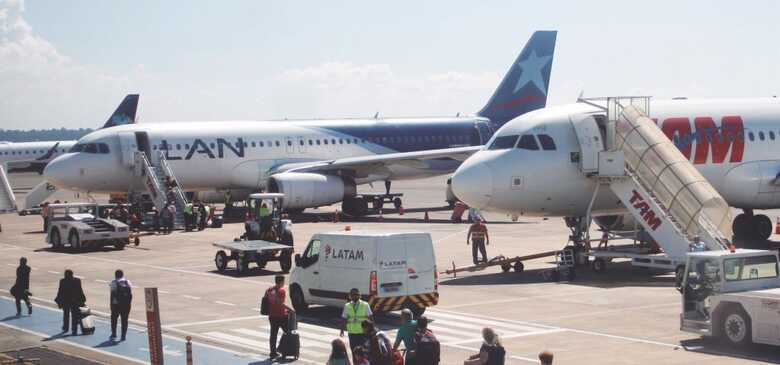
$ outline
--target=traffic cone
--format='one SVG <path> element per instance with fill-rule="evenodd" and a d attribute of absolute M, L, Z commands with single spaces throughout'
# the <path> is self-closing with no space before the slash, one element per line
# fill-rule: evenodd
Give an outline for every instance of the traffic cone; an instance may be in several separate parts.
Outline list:
<path fill-rule="evenodd" d="M 428 211 L 425 211 L 424 217 L 424 221 L 427 222 L 429 222 L 429 216 Z"/>
<path fill-rule="evenodd" d="M 775 234 L 780 234 L 780 217 L 776 218 L 776 221 Z"/>
<path fill-rule="evenodd" d="M 398 212 L 399 210 L 399 215 L 404 215 L 405 211 L 403 207 L 404 206 L 399 206 Z"/>
<path fill-rule="evenodd" d="M 346 225 L 344 230 L 347 231 L 351 231 L 351 227 L 350 225 Z"/>

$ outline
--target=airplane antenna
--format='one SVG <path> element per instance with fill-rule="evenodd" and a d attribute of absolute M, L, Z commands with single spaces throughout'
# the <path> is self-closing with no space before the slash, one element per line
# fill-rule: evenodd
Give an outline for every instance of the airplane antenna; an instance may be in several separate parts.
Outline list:
<path fill-rule="evenodd" d="M 377 111 L 374 116 L 374 119 L 378 119 L 379 113 L 378 111 Z"/>

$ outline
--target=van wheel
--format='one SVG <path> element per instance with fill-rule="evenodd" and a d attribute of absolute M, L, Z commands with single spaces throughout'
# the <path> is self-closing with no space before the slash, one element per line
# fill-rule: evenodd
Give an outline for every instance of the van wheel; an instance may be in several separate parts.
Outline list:
<path fill-rule="evenodd" d="M 50 239 L 53 248 L 60 248 L 62 245 L 62 241 L 60 233 L 58 229 L 54 228 L 51 232 L 50 235 Z"/>
<path fill-rule="evenodd" d="M 76 230 L 71 230 L 69 234 L 68 242 L 72 248 L 76 249 L 81 248 L 81 245 L 79 236 Z"/>
<path fill-rule="evenodd" d="M 751 342 L 751 324 L 749 316 L 745 313 L 743 309 L 739 307 L 733 307 L 724 314 L 721 327 L 722 338 L 726 340 L 730 345 L 743 346 Z"/>
<path fill-rule="evenodd" d="M 596 273 L 603 273 L 606 269 L 606 261 L 602 258 L 595 258 L 591 265 L 592 266 L 592 270 Z"/>
<path fill-rule="evenodd" d="M 217 270 L 221 273 L 225 271 L 227 267 L 228 259 L 226 254 L 225 251 L 221 250 L 216 253 L 215 258 L 216 259 L 214 259 Z"/>
<path fill-rule="evenodd" d="M 403 308 L 405 308 L 410 310 L 414 316 L 415 319 L 418 318 L 423 315 L 426 309 L 426 307 L 419 307 L 414 303 L 410 301 L 407 301 Z"/>
<path fill-rule="evenodd" d="M 305 299 L 301 288 L 296 284 L 291 285 L 290 292 L 290 297 L 293 307 L 296 312 L 302 313 L 307 310 L 309 305 L 305 301 Z"/>

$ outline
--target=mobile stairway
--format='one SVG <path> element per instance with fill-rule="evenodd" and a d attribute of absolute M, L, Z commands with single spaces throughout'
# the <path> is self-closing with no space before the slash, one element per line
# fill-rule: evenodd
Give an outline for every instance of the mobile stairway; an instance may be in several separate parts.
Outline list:
<path fill-rule="evenodd" d="M 607 247 L 587 251 L 586 255 L 594 258 L 592 263 L 594 270 L 601 271 L 612 258 L 629 258 L 634 266 L 668 269 L 681 273 L 684 267 L 687 253 L 693 251 L 727 250 L 730 246 L 732 216 L 728 205 L 720 195 L 680 152 L 649 117 L 649 98 L 606 98 L 606 118 L 588 115 L 573 123 L 581 149 L 581 171 L 597 182 L 584 224 L 589 224 L 592 207 L 600 190 L 606 188 L 616 195 L 642 228 L 662 251 L 648 250 L 648 246 Z"/>
<path fill-rule="evenodd" d="M 16 210 L 16 199 L 11 186 L 7 175 L 3 166 L 0 163 L 0 213 L 12 212 Z"/>
<path fill-rule="evenodd" d="M 161 151 L 156 151 L 156 165 L 151 163 L 145 152 L 140 151 L 136 151 L 134 155 L 135 162 L 134 171 L 134 175 L 139 178 L 143 179 L 143 184 L 156 208 L 160 213 L 165 208 L 169 200 L 169 195 L 172 195 L 173 201 L 176 208 L 176 215 L 174 221 L 174 227 L 177 229 L 183 229 L 185 224 L 183 211 L 186 204 L 187 200 L 177 180 L 164 155 Z M 167 178 L 178 183 L 171 190 L 171 194 L 169 194 L 166 185 Z"/>

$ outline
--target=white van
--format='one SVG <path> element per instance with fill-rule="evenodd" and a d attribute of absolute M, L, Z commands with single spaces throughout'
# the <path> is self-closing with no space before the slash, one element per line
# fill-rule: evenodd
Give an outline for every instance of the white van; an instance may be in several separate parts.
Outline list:
<path fill-rule="evenodd" d="M 426 308 L 438 304 L 438 275 L 436 271 L 434 251 L 430 234 L 414 232 L 391 233 L 348 231 L 315 234 L 302 254 L 295 255 L 295 267 L 290 276 L 289 294 L 294 308 L 300 311 L 307 309 L 310 303 L 336 307 L 342 307 L 348 299 L 349 290 L 357 287 L 374 312 L 385 312 L 409 308 L 417 315 L 422 314 Z"/>

